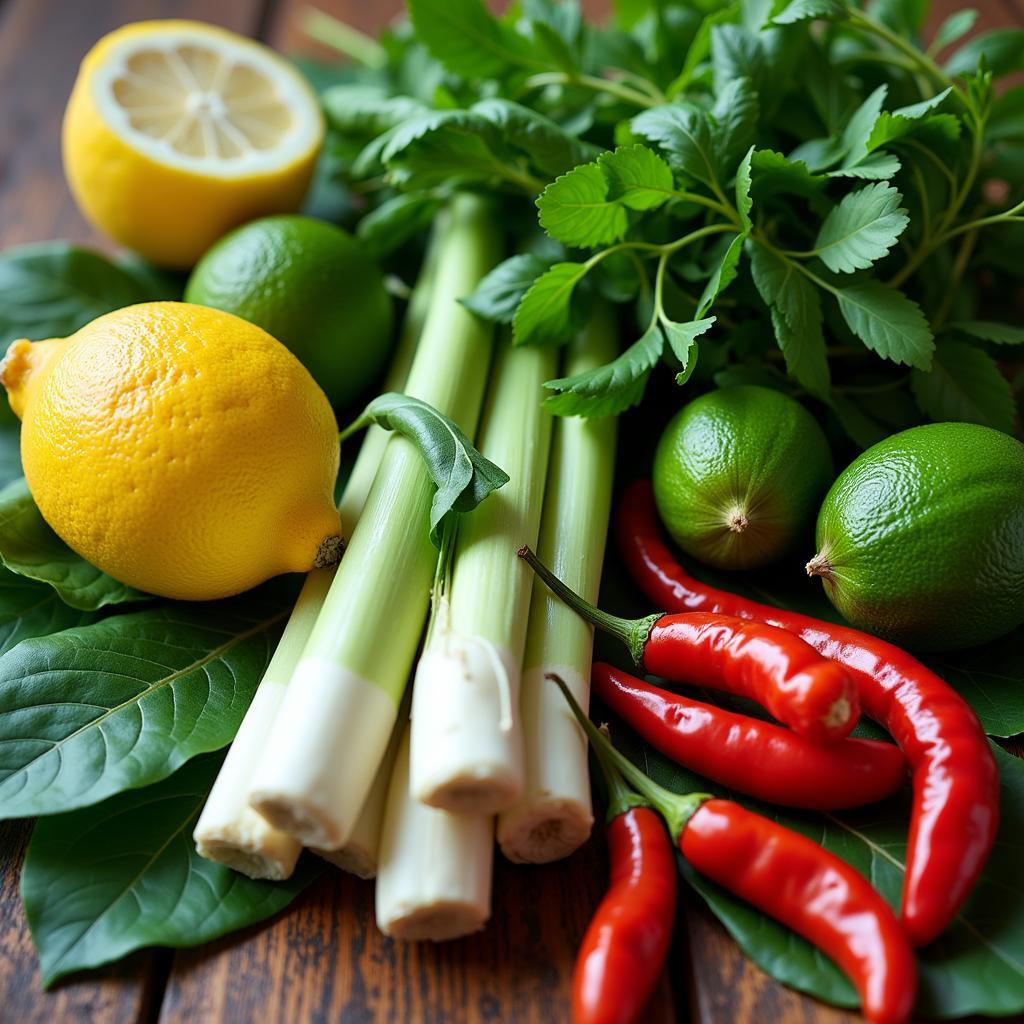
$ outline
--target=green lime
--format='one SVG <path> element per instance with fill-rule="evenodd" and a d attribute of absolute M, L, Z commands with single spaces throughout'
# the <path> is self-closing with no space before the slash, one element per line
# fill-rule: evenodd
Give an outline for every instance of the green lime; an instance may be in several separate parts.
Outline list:
<path fill-rule="evenodd" d="M 739 386 L 710 392 L 689 403 L 668 424 L 657 446 L 652 483 L 659 513 L 672 537 L 687 553 L 708 564 L 729 570 L 758 567 L 781 556 L 812 524 L 817 503 L 833 476 L 831 452 L 819 425 L 801 404 L 779 392 L 756 386 Z"/>
<path fill-rule="evenodd" d="M 287 215 L 257 219 L 229 233 L 214 245 L 197 264 L 186 286 L 185 301 L 225 310 L 258 325 L 290 348 L 314 377 L 335 406 L 345 407 L 366 393 L 384 369 L 390 350 L 393 309 L 378 266 L 359 241 L 336 226 L 308 217 Z"/>
<path fill-rule="evenodd" d="M 1024 444 L 997 430 L 975 424 L 950 422 L 924 425 L 895 434 L 864 452 L 839 476 L 825 498 L 817 523 L 818 554 L 807 564 L 807 573 L 821 577 L 831 602 L 852 624 L 909 647 L 927 650 L 953 650 L 980 644 L 1005 633 L 1024 621 Z"/>

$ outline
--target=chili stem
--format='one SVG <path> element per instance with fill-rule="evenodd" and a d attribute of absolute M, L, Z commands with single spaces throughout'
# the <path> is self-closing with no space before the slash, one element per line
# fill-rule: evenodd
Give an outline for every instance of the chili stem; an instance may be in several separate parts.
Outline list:
<path fill-rule="evenodd" d="M 623 790 L 627 790 L 626 781 L 664 818 L 675 841 L 679 840 L 687 823 L 703 802 L 711 798 L 711 794 L 703 793 L 676 794 L 657 784 L 620 753 L 582 711 L 565 682 L 557 673 L 547 673 L 546 678 L 558 686 L 577 720 L 586 733 L 606 775 L 609 785 L 609 793 L 616 777 Z"/>
<path fill-rule="evenodd" d="M 636 666 L 642 668 L 644 648 L 653 625 L 662 617 L 662 613 L 656 613 L 641 619 L 626 619 L 603 611 L 588 602 L 569 587 L 543 564 L 529 546 L 523 545 L 517 553 L 551 590 L 582 617 L 596 627 L 616 637 L 627 646 Z"/>

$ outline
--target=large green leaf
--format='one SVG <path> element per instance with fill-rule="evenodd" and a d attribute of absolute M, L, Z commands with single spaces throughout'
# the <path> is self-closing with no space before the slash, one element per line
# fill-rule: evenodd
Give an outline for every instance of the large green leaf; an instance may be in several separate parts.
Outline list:
<path fill-rule="evenodd" d="M 918 1011 L 925 1017 L 948 1019 L 972 1014 L 1007 1015 L 1024 1012 L 1024 882 L 1020 870 L 1024 849 L 1024 761 L 994 747 L 1001 774 L 1001 821 L 999 838 L 982 878 L 948 932 L 918 954 L 920 981 Z M 831 814 L 794 813 L 739 797 L 742 803 L 812 838 L 862 871 L 895 907 L 903 884 L 906 826 L 909 815 L 909 797 L 903 796 L 872 807 Z M 858 1004 L 853 988 L 833 963 L 803 939 L 686 868 L 685 875 L 749 956 L 781 982 L 841 1007 Z M 680 793 L 700 789 L 736 799 L 735 795 L 671 763 L 655 751 L 634 746 L 626 749 L 657 781 Z"/>
<path fill-rule="evenodd" d="M 62 601 L 51 587 L 0 568 L 0 656 L 24 639 L 43 636 L 76 626 L 89 624 L 99 617 L 97 613 L 73 608 Z"/>
<path fill-rule="evenodd" d="M 197 855 L 191 832 L 221 763 L 219 755 L 200 757 L 160 784 L 114 797 L 96 807 L 43 819 L 37 824 L 28 849 L 22 875 L 22 890 L 26 914 L 40 958 L 41 973 L 45 986 L 69 973 L 115 960 L 138 948 L 155 945 L 181 947 L 194 946 L 267 917 L 282 909 L 320 872 L 318 861 L 307 856 L 289 881 L 275 883 L 250 879 Z"/>
<path fill-rule="evenodd" d="M 49 584 L 55 589 L 64 602 L 77 609 L 94 610 L 109 604 L 146 600 L 148 595 L 114 579 L 92 565 L 69 548 L 47 524 L 35 503 L 23 477 L 7 485 L 0 494 L 0 559 L 8 569 L 23 576 Z"/>
<path fill-rule="evenodd" d="M 57 813 L 92 804 L 121 791 L 145 786 L 163 779 L 195 755 L 221 748 L 231 741 L 263 673 L 287 613 L 292 587 L 274 584 L 234 600 L 200 605 L 170 603 L 22 642 L 0 660 L 0 816 L 8 818 Z"/>
<path fill-rule="evenodd" d="M 26 337 L 32 340 L 67 336 L 100 315 L 125 306 L 155 298 L 147 284 L 99 254 L 64 242 L 46 242 L 9 249 L 0 256 L 0 348 L 4 348 L 14 339 Z"/>

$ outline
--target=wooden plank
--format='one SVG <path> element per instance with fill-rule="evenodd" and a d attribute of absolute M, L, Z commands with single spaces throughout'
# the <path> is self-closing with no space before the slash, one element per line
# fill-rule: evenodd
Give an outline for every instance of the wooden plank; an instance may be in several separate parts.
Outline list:
<path fill-rule="evenodd" d="M 275 921 L 197 950 L 177 953 L 164 998 L 159 1024 L 195 1024 L 199 1022 L 270 1024 L 327 1020 L 432 1024 L 547 1024 L 569 1020 L 569 982 L 575 951 L 602 890 L 607 869 L 601 844 L 593 841 L 567 861 L 542 868 L 515 866 L 497 858 L 492 921 L 483 932 L 464 940 L 441 944 L 392 942 L 376 931 L 372 884 L 333 870 Z M 674 1020 L 665 986 L 647 1019 L 653 1024 Z"/>
<path fill-rule="evenodd" d="M 157 952 L 140 952 L 101 972 L 87 972 L 59 985 L 49 993 L 42 993 L 37 960 L 21 905 L 18 883 L 20 868 L 31 827 L 25 822 L 0 823 L 0 1008 L 0 1019 L 25 1024 L 50 1024 L 54 1022 L 74 1021 L 92 1024 L 131 1024 L 148 1020 L 154 1005 Z"/>
<path fill-rule="evenodd" d="M 57 0 L 8 0 L 0 9 L 0 93 L 4 109 L 0 124 L 0 243 L 3 247 L 36 240 L 66 238 L 112 250 L 111 242 L 99 238 L 79 213 L 64 181 L 60 151 L 61 118 L 81 59 L 99 37 L 126 22 L 163 17 L 202 18 L 250 35 L 260 27 L 264 0 L 219 0 L 215 5 L 201 0 L 96 0 L 68 3 Z"/>

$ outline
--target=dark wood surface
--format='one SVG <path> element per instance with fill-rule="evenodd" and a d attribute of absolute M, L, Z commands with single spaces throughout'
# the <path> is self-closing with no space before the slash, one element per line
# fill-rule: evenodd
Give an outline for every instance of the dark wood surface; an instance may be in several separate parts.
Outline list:
<path fill-rule="evenodd" d="M 606 860 L 597 840 L 563 863 L 542 868 L 514 867 L 497 858 L 493 921 L 481 935 L 448 945 L 397 944 L 383 938 L 374 925 L 372 885 L 331 871 L 277 918 L 195 950 L 142 952 L 112 967 L 80 976 L 43 994 L 18 891 L 18 873 L 29 831 L 25 824 L 0 825 L 0 1020 L 28 1024 L 303 1024 L 315 1022 L 434 1024 L 561 1024 L 569 1019 L 568 984 L 575 949 L 605 882 Z M 60 236 L 110 249 L 84 222 L 66 189 L 60 163 L 60 119 L 80 59 L 96 39 L 124 22 L 157 17 L 200 17 L 266 41 L 286 51 L 326 55 L 302 36 L 298 19 L 305 0 L 0 0 L 0 247 Z M 859 1017 L 823 1006 L 779 986 L 745 958 L 722 928 L 690 893 L 683 893 L 684 911 L 669 970 L 648 1011 L 650 1024 L 690 1020 L 704 1024 L 853 1024 Z M 369 32 L 400 12 L 401 0 L 318 0 L 318 6 Z M 981 0 L 981 27 L 1024 23 L 1024 9 L 1018 0 Z M 592 15 L 606 12 L 607 1 L 584 3 Z M 937 6 L 947 12 L 960 5 L 945 1 Z"/>

